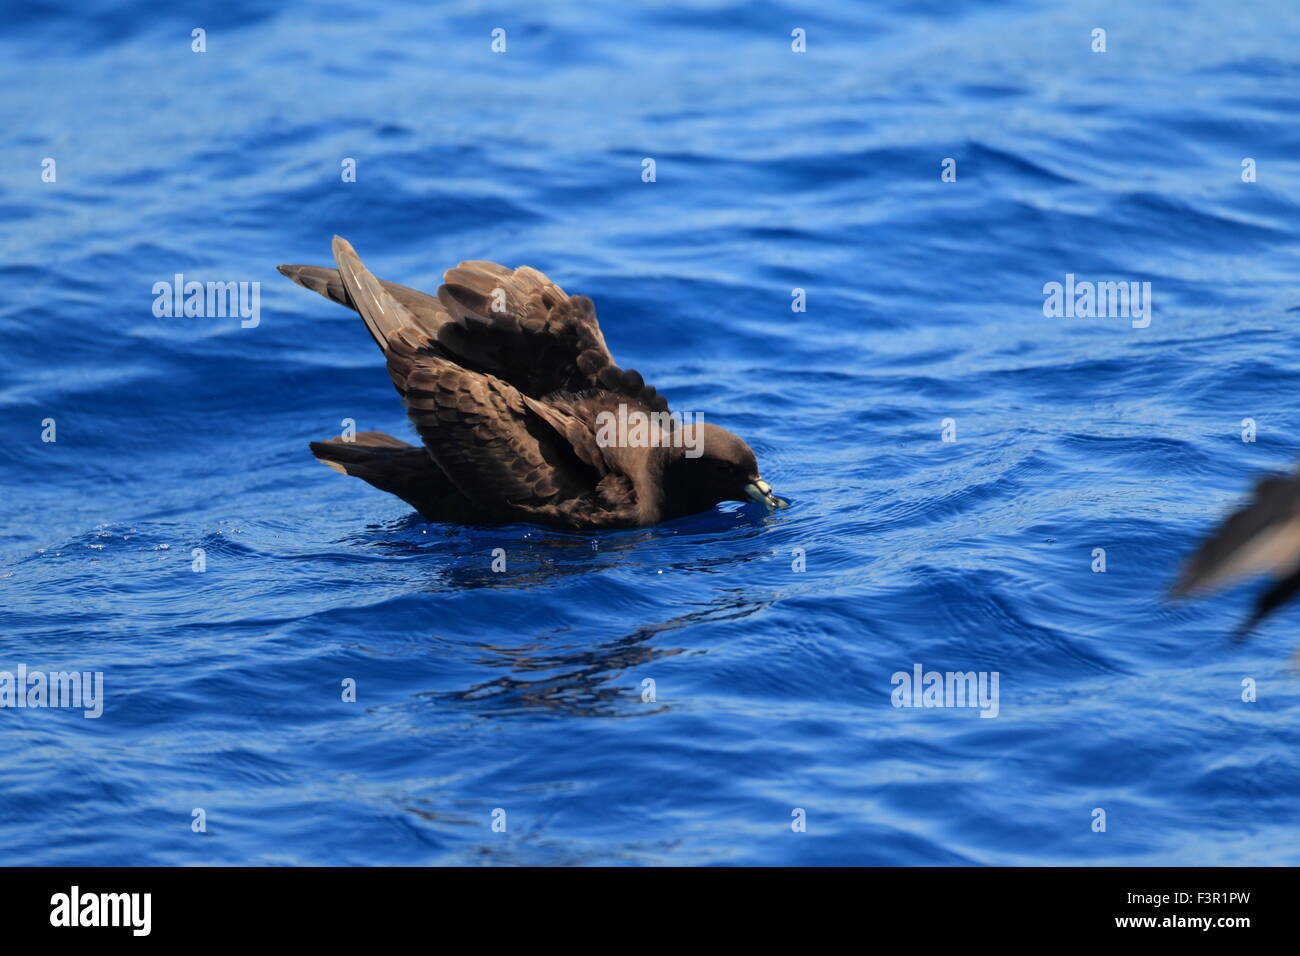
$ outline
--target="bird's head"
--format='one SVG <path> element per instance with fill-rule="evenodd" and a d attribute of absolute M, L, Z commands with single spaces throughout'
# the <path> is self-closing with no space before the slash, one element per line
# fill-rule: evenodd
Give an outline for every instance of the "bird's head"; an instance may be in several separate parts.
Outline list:
<path fill-rule="evenodd" d="M 773 495 L 770 485 L 762 479 L 754 453 L 747 443 L 727 430 L 709 423 L 686 425 L 685 454 L 674 463 L 669 475 L 668 488 L 669 496 L 690 508 L 686 513 L 705 510 L 722 501 L 758 502 L 771 510 L 787 508 L 789 503 Z"/>

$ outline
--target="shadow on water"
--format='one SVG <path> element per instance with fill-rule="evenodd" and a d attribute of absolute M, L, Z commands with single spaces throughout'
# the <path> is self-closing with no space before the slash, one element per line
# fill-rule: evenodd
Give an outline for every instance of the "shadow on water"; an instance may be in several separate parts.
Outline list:
<path fill-rule="evenodd" d="M 582 533 L 531 525 L 465 526 L 430 524 L 415 515 L 349 535 L 343 543 L 368 545 L 389 557 L 418 558 L 436 556 L 443 562 L 429 571 L 425 591 L 436 592 L 484 588 L 517 590 L 542 586 L 571 576 L 636 565 L 693 572 L 768 558 L 766 549 L 700 558 L 698 551 L 687 561 L 661 548 L 676 542 L 715 549 L 729 541 L 741 541 L 756 537 L 766 531 L 772 517 L 755 505 L 730 510 L 714 510 L 650 528 Z"/>
<path fill-rule="evenodd" d="M 687 649 L 653 647 L 650 642 L 661 634 L 700 624 L 744 619 L 770 605 L 770 601 L 729 596 L 710 606 L 637 629 L 621 637 L 589 647 L 553 650 L 547 636 L 523 647 L 481 642 L 464 645 L 477 653 L 474 665 L 505 674 L 475 683 L 461 691 L 429 691 L 420 695 L 440 704 L 468 709 L 480 717 L 530 713 L 540 708 L 560 717 L 615 717 L 648 716 L 666 711 L 666 707 L 629 711 L 625 705 L 633 701 L 642 702 L 640 687 L 619 686 L 615 682 L 628 670 L 683 653 Z"/>

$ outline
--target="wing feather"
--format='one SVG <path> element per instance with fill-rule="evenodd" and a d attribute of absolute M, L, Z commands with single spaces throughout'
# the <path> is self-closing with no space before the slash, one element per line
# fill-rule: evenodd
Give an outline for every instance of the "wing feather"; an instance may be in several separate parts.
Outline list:
<path fill-rule="evenodd" d="M 1266 572 L 1277 578 L 1286 578 L 1300 567 L 1300 475 L 1264 477 L 1256 486 L 1250 500 L 1221 523 L 1189 559 L 1173 589 L 1175 596 L 1212 590 L 1240 577 Z"/>
<path fill-rule="evenodd" d="M 404 396 L 409 417 L 433 459 L 457 489 L 477 505 L 501 518 L 593 527 L 631 524 L 636 518 L 635 498 L 615 502 L 604 495 L 602 482 L 610 475 L 595 447 L 594 438 L 580 422 L 522 394 L 517 388 L 493 376 L 464 369 L 420 346 L 418 331 L 404 328 L 390 337 L 390 374 Z"/>
<path fill-rule="evenodd" d="M 554 393 L 601 389 L 622 394 L 657 410 L 667 410 L 667 401 L 636 372 L 619 368 L 609 351 L 590 298 L 569 295 L 540 271 L 526 266 L 511 269 L 485 260 L 467 260 L 447 272 L 436 296 L 374 278 L 345 239 L 335 237 L 333 245 L 337 268 L 283 264 L 278 270 L 294 281 L 360 313 L 375 342 L 388 354 L 388 337 L 403 328 L 416 329 L 428 350 L 462 367 L 499 378 L 529 397 L 541 399 Z"/>

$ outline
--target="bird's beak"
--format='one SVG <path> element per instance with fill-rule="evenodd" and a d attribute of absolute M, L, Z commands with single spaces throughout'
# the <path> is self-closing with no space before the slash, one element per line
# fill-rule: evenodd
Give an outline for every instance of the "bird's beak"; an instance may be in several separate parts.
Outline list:
<path fill-rule="evenodd" d="M 763 504 L 771 510 L 782 509 L 788 507 L 788 502 L 773 495 L 770 485 L 760 477 L 744 486 L 745 493 L 753 501 Z"/>

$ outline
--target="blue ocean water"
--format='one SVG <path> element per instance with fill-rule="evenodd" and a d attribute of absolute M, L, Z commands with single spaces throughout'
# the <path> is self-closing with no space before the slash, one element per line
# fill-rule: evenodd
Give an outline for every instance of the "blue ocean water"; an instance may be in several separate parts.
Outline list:
<path fill-rule="evenodd" d="M 1191 606 L 1161 599 L 1180 559 L 1263 470 L 1289 468 L 1300 448 L 1300 124 L 1300 13 L 1292 2 L 975 2 L 586 4 L 224 4 L 200 14 L 129 2 L 97 13 L 68 2 L 11 8 L 1 29 L 0 488 L 0 669 L 102 671 L 105 711 L 0 709 L 0 864 L 1299 864 L 1300 609 L 1284 611 L 1241 645 L 1227 639 L 1258 584 Z M 358 318 L 277 276 L 278 262 L 328 263 L 336 232 L 382 277 L 430 290 L 462 258 L 532 265 L 595 301 L 611 351 L 686 409 L 744 435 L 791 509 L 770 515 L 737 504 L 648 530 L 591 535 L 529 527 L 469 528 L 424 524 L 404 504 L 315 463 L 306 444 L 356 425 L 411 436 L 396 395 Z M 1042 288 L 1067 276 L 1151 282 L 1152 322 L 1044 316 Z M 998 673 L 999 711 L 893 707 L 893 674 L 915 668 Z M 155 317 L 153 284 L 186 279 L 261 282 L 260 319 Z"/>

